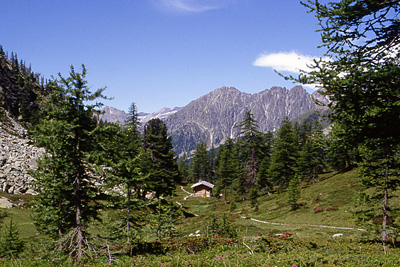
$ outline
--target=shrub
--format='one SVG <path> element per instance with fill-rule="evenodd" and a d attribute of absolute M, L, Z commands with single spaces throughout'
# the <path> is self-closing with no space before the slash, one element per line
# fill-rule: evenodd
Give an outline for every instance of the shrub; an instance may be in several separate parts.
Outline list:
<path fill-rule="evenodd" d="M 257 241 L 256 239 L 256 244 L 255 251 L 258 252 L 262 252 L 275 253 L 281 251 L 291 251 L 300 244 L 297 240 L 293 239 L 292 233 L 288 232 L 285 232 L 281 234 L 274 234 L 270 231 L 269 230 L 268 234 L 264 235 L 260 232 Z"/>
<path fill-rule="evenodd" d="M 213 214 L 210 219 L 207 226 L 208 228 L 208 232 L 224 237 L 236 238 L 239 236 L 239 232 L 236 227 L 232 224 L 232 222 L 228 220 L 227 216 L 224 214 L 220 220 L 216 218 L 217 217 Z"/>
<path fill-rule="evenodd" d="M 324 209 L 323 208 L 318 206 L 319 207 L 315 207 L 313 211 L 315 212 L 313 213 L 318 213 L 323 211 Z"/>

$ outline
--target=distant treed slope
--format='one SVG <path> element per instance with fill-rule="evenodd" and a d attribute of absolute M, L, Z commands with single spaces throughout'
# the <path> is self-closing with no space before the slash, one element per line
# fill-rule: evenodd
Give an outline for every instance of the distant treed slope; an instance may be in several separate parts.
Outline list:
<path fill-rule="evenodd" d="M 316 105 L 313 100 L 313 97 L 309 94 L 300 86 L 296 86 L 290 90 L 280 87 L 274 87 L 255 94 L 250 94 L 244 93 L 232 87 L 222 87 L 198 99 L 193 101 L 176 113 L 169 116 L 165 119 L 166 124 L 173 139 L 174 148 L 178 154 L 185 152 L 189 153 L 195 149 L 196 143 L 203 141 L 207 143 L 210 148 L 213 143 L 216 148 L 229 137 L 234 138 L 239 130 L 235 127 L 243 120 L 243 114 L 250 110 L 259 123 L 260 131 L 264 132 L 273 131 L 279 127 L 281 122 L 286 116 L 291 120 L 311 110 L 316 109 Z"/>
<path fill-rule="evenodd" d="M 39 84 L 40 75 L 32 71 L 30 67 L 26 67 L 23 61 L 18 61 L 16 55 L 12 54 L 9 60 L 0 45 L 0 107 L 9 112 L 9 114 L 20 121 L 34 123 L 37 118 L 36 117 L 39 111 L 38 96 L 44 94 L 43 83 Z"/>

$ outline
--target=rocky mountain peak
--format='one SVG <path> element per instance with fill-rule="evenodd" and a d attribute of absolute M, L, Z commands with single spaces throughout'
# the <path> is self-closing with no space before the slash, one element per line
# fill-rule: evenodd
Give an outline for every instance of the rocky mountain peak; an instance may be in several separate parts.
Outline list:
<path fill-rule="evenodd" d="M 244 115 L 247 111 L 251 111 L 258 123 L 261 131 L 266 132 L 279 128 L 281 122 L 286 116 L 291 120 L 307 112 L 316 108 L 316 106 L 310 94 L 301 86 L 296 86 L 289 90 L 283 87 L 275 87 L 253 94 L 244 93 L 233 87 L 224 87 L 216 89 L 210 93 L 193 101 L 179 111 L 167 117 L 165 120 L 170 133 L 173 138 L 173 144 L 175 149 L 178 154 L 185 152 L 189 153 L 195 149 L 196 143 L 203 141 L 210 145 L 217 147 L 225 141 L 228 137 L 235 138 L 238 130 L 236 127 L 242 120 Z"/>

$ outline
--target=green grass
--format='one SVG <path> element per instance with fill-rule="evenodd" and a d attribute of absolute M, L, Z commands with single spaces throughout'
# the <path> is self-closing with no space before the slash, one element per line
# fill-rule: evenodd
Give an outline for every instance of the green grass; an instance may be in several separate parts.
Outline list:
<path fill-rule="evenodd" d="M 358 175 L 357 170 L 340 173 L 326 173 L 320 176 L 320 181 L 312 185 L 302 184 L 300 197 L 298 201 L 302 206 L 293 212 L 288 203 L 288 193 L 265 195 L 258 198 L 258 211 L 254 209 L 247 200 L 236 202 L 236 208 L 230 212 L 230 204 L 225 204 L 223 198 L 184 198 L 189 195 L 182 191 L 180 186 L 176 187 L 174 202 L 179 202 L 186 214 L 191 216 L 181 219 L 177 226 L 179 236 L 175 242 L 179 246 L 172 249 L 171 243 L 165 245 L 168 249 L 163 254 L 144 254 L 128 257 L 116 251 L 115 263 L 121 266 L 291 266 L 295 264 L 301 266 L 396 266 L 400 250 L 392 247 L 385 256 L 381 244 L 361 241 L 367 237 L 376 233 L 358 230 L 353 211 L 354 203 L 353 199 L 358 185 Z M 193 254 L 187 249 L 188 243 L 197 241 L 186 237 L 191 233 L 195 233 L 198 229 L 203 238 L 208 232 L 208 227 L 211 217 L 221 218 L 225 214 L 235 227 L 240 230 L 239 239 L 236 246 L 220 245 L 206 248 Z M 42 240 L 42 236 L 38 234 L 30 217 L 31 213 L 30 209 L 11 208 L 9 212 L 18 225 L 21 238 L 28 244 Z M 24 253 L 28 259 L 2 260 L 0 266 L 74 266 L 66 261 L 65 258 L 43 259 L 37 255 Z M 292 233 L 291 240 L 272 239 L 278 249 L 264 251 L 268 246 L 261 242 L 268 233 L 278 236 L 286 232 Z M 88 266 L 96 266 L 107 265 L 109 259 L 100 257 L 92 262 L 88 262 Z M 11 198 L 14 203 L 18 203 L 20 197 L 29 204 L 31 196 L 2 195 Z M 393 208 L 400 209 L 399 191 L 391 201 Z M 94 223 L 90 231 L 97 233 L 102 229 Z M 355 229 L 335 229 L 322 226 L 350 227 Z M 112 212 L 105 210 L 103 214 L 104 218 L 112 216 Z M 228 202 L 235 202 L 235 195 L 228 195 Z M 314 207 L 321 207 L 324 211 L 314 214 Z M 254 254 L 249 254 L 249 250 L 243 242 L 253 250 Z M 191 193 L 190 184 L 183 187 Z M 332 236 L 339 233 L 344 235 L 338 238 Z M 325 209 L 329 207 L 335 207 L 334 211 Z M 151 241 L 150 235 L 144 238 Z"/>
<path fill-rule="evenodd" d="M 279 231 L 286 230 L 296 232 L 299 238 L 320 236 L 329 237 L 336 233 L 342 233 L 352 238 L 358 238 L 362 235 L 362 231 L 354 230 L 334 229 L 319 227 L 318 226 L 328 226 L 360 228 L 356 223 L 352 210 L 354 206 L 353 198 L 358 184 L 358 172 L 355 170 L 343 173 L 326 173 L 320 176 L 320 182 L 310 185 L 303 184 L 301 187 L 301 194 L 298 202 L 303 204 L 299 209 L 292 211 L 290 206 L 287 202 L 288 197 L 287 193 L 260 196 L 258 200 L 258 212 L 251 208 L 250 201 L 236 202 L 237 208 L 232 212 L 229 211 L 229 204 L 225 205 L 223 199 L 211 198 L 196 198 L 190 197 L 185 200 L 183 199 L 188 194 L 182 194 L 180 188 L 177 188 L 177 193 L 175 200 L 182 204 L 185 211 L 199 215 L 198 217 L 188 218 L 183 221 L 180 227 L 184 234 L 203 229 L 212 213 L 220 214 L 224 213 L 229 215 L 235 225 L 241 229 L 244 236 L 249 238 L 257 236 L 257 232 L 268 230 L 274 230 Z M 250 218 L 273 223 L 285 224 L 286 225 L 267 224 L 253 221 Z M 314 213 L 314 207 L 320 207 L 324 210 L 319 213 Z M 234 201 L 235 196 L 228 196 L 229 201 Z M 325 210 L 329 207 L 334 207 L 336 210 Z M 190 192 L 190 186 L 184 188 Z"/>

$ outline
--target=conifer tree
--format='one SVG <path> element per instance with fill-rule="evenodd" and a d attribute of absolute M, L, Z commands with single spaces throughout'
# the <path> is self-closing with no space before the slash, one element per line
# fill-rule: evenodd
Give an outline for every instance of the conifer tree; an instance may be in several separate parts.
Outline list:
<path fill-rule="evenodd" d="M 36 189 L 38 195 L 35 207 L 35 222 L 39 229 L 45 233 L 60 237 L 68 236 L 70 245 L 63 248 L 68 251 L 73 258 L 78 259 L 84 256 L 87 243 L 85 225 L 92 219 L 98 218 L 99 206 L 94 198 L 97 190 L 94 184 L 94 179 L 89 174 L 94 172 L 91 167 L 91 156 L 97 146 L 94 136 L 97 129 L 96 111 L 100 104 L 87 104 L 88 101 L 93 101 L 102 96 L 103 88 L 91 93 L 85 79 L 87 69 L 82 64 L 82 73 L 77 73 L 72 65 L 70 69 L 70 77 L 64 78 L 59 73 L 59 79 L 51 83 L 51 95 L 44 100 L 42 109 L 43 115 L 34 131 L 34 135 L 38 145 L 45 148 L 46 152 L 39 162 L 39 169 L 34 172 Z"/>
<path fill-rule="evenodd" d="M 297 165 L 296 172 L 302 179 L 306 178 L 313 183 L 319 174 L 323 169 L 325 165 L 325 143 L 324 138 L 322 133 L 322 129 L 318 121 L 315 121 L 313 127 L 309 130 L 307 135 L 304 139 L 301 149 L 299 152 L 299 156 L 297 161 Z"/>
<path fill-rule="evenodd" d="M 246 112 L 242 121 L 238 126 L 240 130 L 238 136 L 239 138 L 238 143 L 241 147 L 244 154 L 245 166 L 245 172 L 244 183 L 247 188 L 247 192 L 251 188 L 257 185 L 257 174 L 259 166 L 260 157 L 261 139 L 261 134 L 258 129 L 258 123 L 255 119 L 253 114 L 250 111 Z"/>
<path fill-rule="evenodd" d="M 227 190 L 233 183 L 237 179 L 238 175 L 237 170 L 238 166 L 238 162 L 234 148 L 234 143 L 232 139 L 228 138 L 223 145 L 220 146 L 218 151 L 217 158 L 217 166 L 216 171 L 217 181 L 217 185 L 219 188 L 223 188 L 224 192 L 224 199 L 226 205 L 227 203 Z"/>
<path fill-rule="evenodd" d="M 148 154 L 151 163 L 148 167 L 149 177 L 149 183 L 150 189 L 156 192 L 156 196 L 171 195 L 173 190 L 175 189 L 175 185 L 180 182 L 180 178 L 175 154 L 172 150 L 172 145 L 171 143 L 172 137 L 168 136 L 168 130 L 164 122 L 159 119 L 152 119 L 146 123 L 144 131 L 144 152 Z"/>
<path fill-rule="evenodd" d="M 188 159 L 187 154 L 185 151 L 183 155 L 179 160 L 178 164 L 178 168 L 180 175 L 181 175 L 183 180 L 187 182 L 188 180 L 189 172 Z"/>
<path fill-rule="evenodd" d="M 14 223 L 12 217 L 10 221 L 5 227 L 4 232 L 1 237 L 0 242 L 0 257 L 15 257 L 17 256 L 23 251 L 24 247 L 24 242 L 20 239 L 19 232 L 17 228 L 17 225 Z"/>
<path fill-rule="evenodd" d="M 258 175 L 258 183 L 261 188 L 268 194 L 272 194 L 269 192 L 272 190 L 273 182 L 269 174 L 269 170 L 271 162 L 272 153 L 273 151 L 274 138 L 273 133 L 269 132 L 265 134 L 263 134 L 263 139 L 262 137 L 263 142 L 262 151 L 262 156 L 257 177 Z"/>
<path fill-rule="evenodd" d="M 392 179 L 392 172 L 398 172 L 398 162 L 396 158 L 399 152 L 400 140 L 400 126 L 399 122 L 400 106 L 400 91 L 399 38 L 400 27 L 398 20 L 400 13 L 400 2 L 389 0 L 344 0 L 322 4 L 318 1 L 311 0 L 301 2 L 318 18 L 320 28 L 322 45 L 326 50 L 326 56 L 331 59 L 316 61 L 312 72 L 300 74 L 299 80 L 305 83 L 313 83 L 318 84 L 325 89 L 324 94 L 328 96 L 332 102 L 328 105 L 331 109 L 330 118 L 336 127 L 343 129 L 341 137 L 348 143 L 355 147 L 360 146 L 366 151 L 362 156 L 372 170 L 376 173 L 375 163 L 380 162 L 380 174 L 373 177 L 382 177 L 378 180 L 370 178 L 371 186 L 382 189 L 382 225 L 381 234 L 384 247 L 386 246 L 388 235 L 387 227 L 390 222 L 389 215 L 389 190 L 397 183 L 397 179 Z"/>
<path fill-rule="evenodd" d="M 209 156 L 207 149 L 207 145 L 203 142 L 201 142 L 196 144 L 196 148 L 193 157 L 193 159 L 190 165 L 190 175 L 192 182 L 198 182 L 202 180 L 211 182 L 211 161 L 210 154 Z"/>
<path fill-rule="evenodd" d="M 128 245 L 132 240 L 132 227 L 138 226 L 140 222 L 140 218 L 133 218 L 132 213 L 134 209 L 138 210 L 144 207 L 146 203 L 145 196 L 151 186 L 148 183 L 149 174 L 145 170 L 147 157 L 142 148 L 142 144 L 139 126 L 138 114 L 136 109 L 136 105 L 132 103 L 129 110 L 127 123 L 122 127 L 117 124 L 108 125 L 109 130 L 105 130 L 102 134 L 102 138 L 107 141 L 101 151 L 107 151 L 109 152 L 102 156 L 110 160 L 105 163 L 111 170 L 108 175 L 107 183 L 112 192 L 115 188 L 119 189 L 113 194 L 117 199 L 121 199 L 120 203 L 120 207 L 123 211 L 120 215 L 124 227 L 119 229 L 126 238 Z M 122 190 L 123 196 L 121 194 L 118 190 Z"/>
<path fill-rule="evenodd" d="M 271 156 L 272 158 L 269 170 L 269 174 L 273 183 L 273 184 L 282 186 L 283 187 L 288 187 L 290 180 L 294 177 L 296 165 L 296 159 L 298 154 L 296 138 L 293 128 L 292 124 L 288 118 L 286 117 L 282 122 L 280 127 L 278 131 L 274 146 L 274 150 Z"/>

